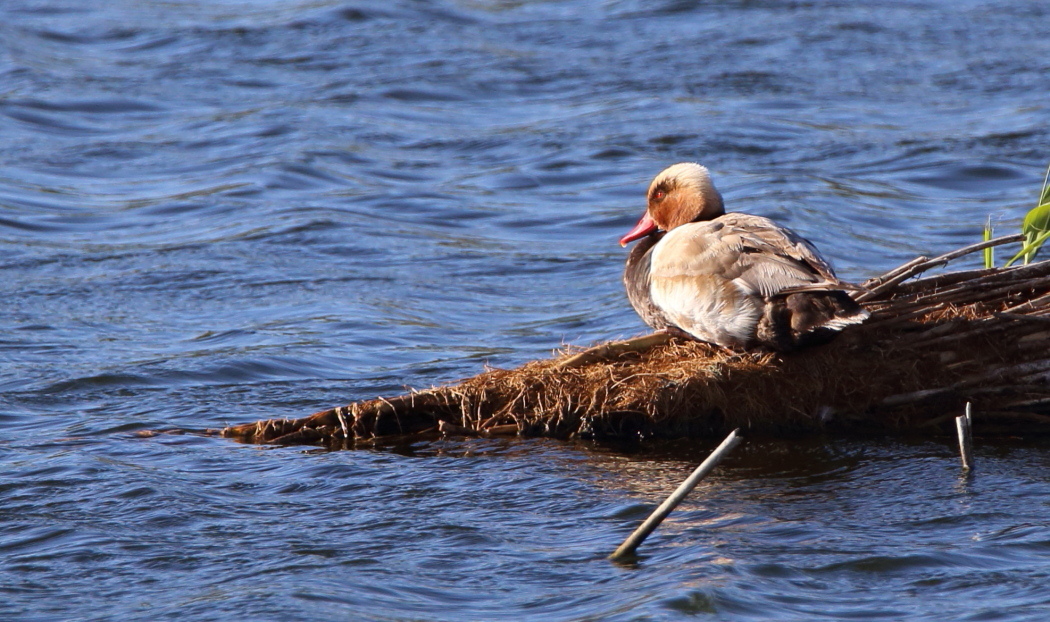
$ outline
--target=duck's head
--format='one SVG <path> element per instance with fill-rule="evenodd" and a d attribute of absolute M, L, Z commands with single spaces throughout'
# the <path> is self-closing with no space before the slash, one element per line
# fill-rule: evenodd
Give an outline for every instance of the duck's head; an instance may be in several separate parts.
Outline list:
<path fill-rule="evenodd" d="M 683 224 L 715 218 L 725 213 L 722 197 L 714 186 L 707 169 L 696 163 L 687 162 L 676 164 L 664 170 L 655 177 L 648 189 L 648 205 L 645 213 L 633 229 L 619 240 L 622 247 L 629 243 L 659 230 L 668 231 Z"/>

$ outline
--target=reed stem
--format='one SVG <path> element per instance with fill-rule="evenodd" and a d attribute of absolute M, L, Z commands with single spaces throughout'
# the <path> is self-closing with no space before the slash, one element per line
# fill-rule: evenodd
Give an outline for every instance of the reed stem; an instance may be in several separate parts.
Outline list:
<path fill-rule="evenodd" d="M 964 471 L 969 471 L 973 469 L 972 443 L 972 404 L 967 402 L 964 415 L 956 417 L 956 424 L 959 441 L 959 445 L 962 463 Z"/>
<path fill-rule="evenodd" d="M 633 556 L 636 550 L 644 541 L 698 484 L 702 479 L 708 475 L 731 450 L 738 445 L 741 440 L 737 429 L 732 431 L 722 443 L 693 472 L 609 557 L 610 560 L 617 561 Z"/>

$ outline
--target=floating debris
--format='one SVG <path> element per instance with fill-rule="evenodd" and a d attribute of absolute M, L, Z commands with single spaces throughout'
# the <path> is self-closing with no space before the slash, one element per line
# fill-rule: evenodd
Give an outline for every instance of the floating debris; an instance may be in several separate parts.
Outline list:
<path fill-rule="evenodd" d="M 868 290 L 856 298 L 872 315 L 866 323 L 848 328 L 830 344 L 789 353 L 752 352 L 736 353 L 701 342 L 660 338 L 639 348 L 618 349 L 607 344 L 581 353 L 577 350 L 508 370 L 494 369 L 457 383 L 393 397 L 356 402 L 297 419 L 268 420 L 224 428 L 221 435 L 249 443 L 304 444 L 350 447 L 390 437 L 458 435 L 615 439 L 702 437 L 717 438 L 738 427 L 751 436 L 828 432 L 879 433 L 915 431 L 949 433 L 956 414 L 969 402 L 977 409 L 981 434 L 1050 434 L 1050 261 L 1014 267 L 959 271 L 909 281 L 925 271 L 984 248 L 1022 240 L 1017 234 L 973 245 L 933 259 L 919 258 L 863 285 Z"/>

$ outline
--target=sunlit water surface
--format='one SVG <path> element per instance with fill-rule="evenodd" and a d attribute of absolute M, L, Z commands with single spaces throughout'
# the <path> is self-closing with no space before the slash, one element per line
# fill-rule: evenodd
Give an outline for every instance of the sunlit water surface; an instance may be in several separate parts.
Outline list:
<path fill-rule="evenodd" d="M 143 428 L 201 429 L 271 417 L 298 416 L 350 400 L 393 394 L 544 356 L 563 343 L 583 344 L 643 331 L 621 292 L 619 238 L 640 215 L 647 180 L 668 163 L 696 159 L 708 165 L 731 208 L 772 217 L 811 238 L 848 278 L 860 280 L 909 259 L 976 241 L 988 217 L 999 232 L 1012 232 L 1035 197 L 1050 144 L 1048 4 L 1026 0 L 884 2 L 662 2 L 311 1 L 6 0 L 0 14 L 0 619 L 521 620 L 810 619 L 1044 620 L 1050 617 L 1050 447 L 1034 440 L 978 441 L 976 474 L 962 478 L 949 439 L 759 440 L 743 445 L 649 541 L 637 565 L 614 565 L 604 558 L 714 443 L 619 449 L 545 441 L 456 441 L 339 452 L 254 447 L 194 436 L 134 437 Z"/>

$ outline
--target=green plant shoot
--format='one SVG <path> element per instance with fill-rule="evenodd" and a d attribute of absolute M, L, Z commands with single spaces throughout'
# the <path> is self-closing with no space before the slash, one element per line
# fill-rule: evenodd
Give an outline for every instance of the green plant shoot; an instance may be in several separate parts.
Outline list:
<path fill-rule="evenodd" d="M 1050 168 L 1049 166 L 1039 196 L 1038 204 L 1025 217 L 1022 224 L 1022 232 L 1024 236 L 1023 248 L 1005 266 L 1009 266 L 1022 257 L 1025 265 L 1032 261 L 1043 244 L 1050 236 L 1050 187 L 1047 182 L 1050 177 Z"/>
<path fill-rule="evenodd" d="M 994 247 L 989 247 L 984 249 L 984 265 L 987 270 L 994 267 Z M 991 240 L 993 235 L 993 229 L 991 224 L 990 216 L 986 221 L 983 233 L 983 240 L 987 242 Z"/>

